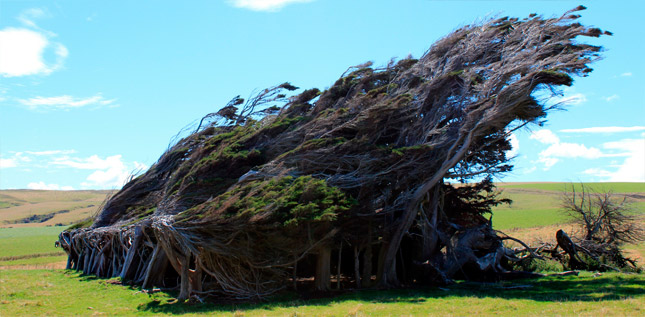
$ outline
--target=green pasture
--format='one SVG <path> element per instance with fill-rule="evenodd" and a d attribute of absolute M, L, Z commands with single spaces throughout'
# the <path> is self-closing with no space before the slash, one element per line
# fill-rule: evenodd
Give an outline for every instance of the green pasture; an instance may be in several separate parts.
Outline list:
<path fill-rule="evenodd" d="M 583 183 L 505 183 L 501 183 L 497 184 L 499 188 L 531 189 L 552 191 L 556 191 L 560 192 L 569 191 L 573 188 L 579 192 L 583 185 L 587 189 L 597 192 L 611 191 L 615 193 L 645 193 L 645 183 L 639 182 L 604 182 L 600 183 L 587 182 Z"/>
<path fill-rule="evenodd" d="M 391 290 L 370 290 L 358 292 L 345 292 L 334 297 L 313 299 L 307 299 L 295 294 L 286 294 L 272 300 L 252 303 L 200 303 L 195 301 L 186 303 L 175 303 L 170 294 L 159 292 L 151 294 L 143 293 L 139 289 L 120 285 L 118 279 L 104 280 L 63 271 L 29 270 L 9 270 L 0 272 L 0 311 L 7 315 L 88 315 L 99 314 L 122 315 L 194 314 L 252 316 L 293 316 L 297 315 L 316 316 L 374 315 L 378 316 L 401 315 L 467 315 L 475 314 L 494 315 L 578 315 L 582 314 L 603 315 L 639 315 L 645 313 L 645 276 L 610 273 L 595 276 L 591 273 L 583 273 L 579 276 L 558 277 L 487 284 L 463 282 L 439 288 Z"/>
<path fill-rule="evenodd" d="M 561 212 L 561 193 L 557 192 L 552 192 L 546 193 L 542 192 L 538 193 L 512 189 L 505 189 L 502 196 L 512 199 L 513 203 L 509 205 L 504 204 L 493 208 L 493 227 L 499 230 L 505 230 L 517 228 L 524 228 L 537 227 L 569 222 L 570 220 L 566 215 Z"/>
<path fill-rule="evenodd" d="M 502 192 L 502 196 L 513 200 L 512 205 L 501 205 L 493 208 L 493 227 L 499 230 L 529 228 L 568 223 L 572 220 L 562 212 L 562 201 L 565 191 L 571 190 L 572 184 L 560 183 L 530 183 L 522 184 L 502 183 L 497 186 Z M 598 192 L 612 191 L 618 199 L 622 197 L 621 193 L 633 193 L 627 197 L 635 214 L 645 214 L 645 183 L 583 183 L 586 188 Z M 581 188 L 581 184 L 574 184 L 577 191 Z"/>
<path fill-rule="evenodd" d="M 31 255 L 50 255 L 54 253 L 61 255 L 65 253 L 59 248 L 55 248 L 54 244 L 57 239 L 59 233 L 65 229 L 65 227 L 22 227 L 18 228 L 0 228 L 0 265 L 12 265 L 17 263 L 7 263 L 9 257 L 23 257 Z M 42 259 L 36 260 L 38 256 L 32 257 L 34 262 L 42 262 Z"/>

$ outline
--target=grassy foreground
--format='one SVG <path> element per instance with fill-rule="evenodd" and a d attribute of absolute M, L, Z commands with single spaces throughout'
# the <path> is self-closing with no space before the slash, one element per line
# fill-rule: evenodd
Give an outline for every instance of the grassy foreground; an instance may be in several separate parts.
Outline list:
<path fill-rule="evenodd" d="M 126 315 L 195 314 L 253 316 L 309 315 L 313 316 L 338 315 L 469 315 L 473 314 L 494 315 L 641 315 L 645 314 L 645 275 L 607 273 L 597 276 L 592 273 L 583 273 L 578 277 L 549 277 L 543 279 L 484 284 L 472 283 L 461 283 L 441 288 L 347 292 L 333 298 L 303 299 L 295 294 L 286 294 L 267 302 L 239 304 L 223 303 L 174 303 L 172 294 L 161 292 L 147 294 L 136 288 L 120 285 L 118 279 L 105 280 L 53 268 L 64 267 L 66 257 L 62 251 L 53 247 L 57 236 L 65 227 L 57 226 L 48 227 L 46 223 L 32 223 L 10 228 L 0 228 L 0 316 L 29 315 L 88 315 L 101 314 Z M 568 221 L 559 211 L 562 183 L 534 183 L 530 184 L 499 184 L 505 195 L 515 200 L 513 205 L 494 209 L 493 226 L 517 237 L 551 235 Z M 37 191 L 0 192 L 0 201 L 5 201 L 5 207 L 0 206 L 0 213 L 16 210 L 10 208 L 30 206 L 29 214 L 40 214 L 39 206 L 50 210 L 52 205 L 48 201 L 55 193 Z M 635 193 L 636 212 L 645 214 L 645 184 L 614 183 L 602 184 L 615 192 Z M 65 193 L 55 201 L 75 203 L 99 199 L 92 193 Z M 642 266 L 645 253 L 645 243 L 626 246 L 632 256 L 639 258 Z M 70 212 L 56 215 L 84 217 L 84 213 Z"/>
<path fill-rule="evenodd" d="M 7 315 L 69 315 L 110 314 L 121 315 L 170 313 L 175 314 L 214 314 L 246 316 L 279 315 L 343 316 L 348 315 L 469 315 L 473 314 L 534 315 L 577 315 L 581 314 L 598 315 L 639 315 L 645 313 L 645 276 L 610 273 L 595 276 L 590 273 L 583 273 L 578 277 L 550 277 L 538 280 L 528 280 L 489 284 L 461 283 L 441 288 L 397 290 L 377 290 L 348 293 L 332 298 L 302 300 L 291 293 L 271 302 L 236 304 L 175 303 L 166 293 L 145 294 L 135 289 L 119 285 L 116 279 L 107 280 L 97 279 L 59 270 L 54 271 L 38 270 L 11 270 L 0 272 L 0 311 Z"/>

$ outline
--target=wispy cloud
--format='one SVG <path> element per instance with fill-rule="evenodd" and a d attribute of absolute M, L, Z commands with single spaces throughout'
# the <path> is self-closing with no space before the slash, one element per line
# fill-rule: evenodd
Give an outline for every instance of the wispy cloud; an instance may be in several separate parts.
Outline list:
<path fill-rule="evenodd" d="M 21 152 L 16 152 L 10 157 L 0 157 L 0 169 L 18 167 L 24 163 L 27 163 L 32 161 L 32 159 L 28 156 Z"/>
<path fill-rule="evenodd" d="M 538 141 L 543 144 L 548 144 L 549 146 L 538 154 L 540 159 L 536 160 L 544 165 L 543 170 L 548 170 L 563 158 L 574 158 L 595 159 L 603 157 L 613 157 L 626 156 L 627 154 L 623 153 L 611 154 L 603 153 L 600 149 L 593 147 L 588 147 L 583 144 L 575 143 L 561 142 L 559 137 L 554 133 L 547 129 L 544 129 L 533 132 L 529 137 Z"/>
<path fill-rule="evenodd" d="M 611 133 L 630 132 L 645 131 L 645 126 L 620 127 L 616 126 L 610 126 L 608 127 L 595 127 L 575 129 L 566 129 L 560 130 L 560 132 L 567 133 Z"/>
<path fill-rule="evenodd" d="M 0 169 L 17 167 L 18 165 L 18 163 L 16 159 L 14 158 L 0 158 Z"/>
<path fill-rule="evenodd" d="M 44 12 L 39 9 L 30 9 L 23 12 L 17 19 L 26 27 L 6 27 L 0 31 L 0 74 L 4 77 L 15 77 L 40 74 L 45 75 L 49 74 L 61 68 L 68 55 L 68 50 L 63 44 L 50 40 L 57 35 L 52 32 L 44 30 L 37 26 L 34 20 L 43 16 Z M 50 53 L 54 56 L 54 61 L 46 61 L 44 57 Z"/>
<path fill-rule="evenodd" d="M 71 172 L 82 175 L 85 174 L 85 180 L 76 184 L 75 187 L 85 188 L 100 189 L 119 188 L 126 182 L 131 175 L 137 174 L 148 169 L 147 165 L 134 161 L 125 161 L 121 155 L 115 155 L 104 157 L 97 155 L 92 155 L 88 157 L 83 157 L 77 156 L 75 150 L 49 150 L 45 151 L 35 151 L 13 152 L 12 155 L 0 157 L 0 168 L 40 169 L 61 175 L 67 175 Z M 55 183 L 50 184 L 42 182 L 31 182 L 27 186 L 32 189 L 51 189 L 66 190 L 70 188 L 69 186 L 60 186 Z"/>
<path fill-rule="evenodd" d="M 25 151 L 25 153 L 38 156 L 61 155 L 77 153 L 76 152 L 75 150 L 51 150 L 49 151 Z"/>
<path fill-rule="evenodd" d="M 535 131 L 530 135 L 530 139 L 534 139 L 544 144 L 554 144 L 559 142 L 559 138 L 551 131 L 547 129 L 540 129 L 542 130 Z"/>
<path fill-rule="evenodd" d="M 46 184 L 45 182 L 41 181 L 39 182 L 32 182 L 27 185 L 28 190 L 29 189 L 40 190 L 73 190 L 75 189 L 71 186 L 61 186 L 57 184 Z"/>
<path fill-rule="evenodd" d="M 597 176 L 602 178 L 606 181 L 619 182 L 645 182 L 645 138 L 640 139 L 625 139 L 618 141 L 604 143 L 603 147 L 607 149 L 626 152 L 626 157 L 624 161 L 618 165 L 616 170 L 612 172 L 601 168 L 592 168 L 588 169 L 583 172 L 585 174 Z"/>
<path fill-rule="evenodd" d="M 249 9 L 255 11 L 277 11 L 287 5 L 297 3 L 302 3 L 311 2 L 314 0 L 229 0 L 229 3 L 235 7 L 240 8 Z"/>
<path fill-rule="evenodd" d="M 608 102 L 612 102 L 620 98 L 620 96 L 616 94 L 612 95 L 608 97 L 603 98 L 604 100 Z"/>
<path fill-rule="evenodd" d="M 586 102 L 587 98 L 585 94 L 580 93 L 576 93 L 574 94 L 566 94 L 562 96 L 553 97 L 549 102 L 552 104 L 557 104 L 575 106 L 580 105 Z"/>
<path fill-rule="evenodd" d="M 67 110 L 89 106 L 96 106 L 100 107 L 105 106 L 115 106 L 114 103 L 117 99 L 105 99 L 100 93 L 94 96 L 85 98 L 79 98 L 68 95 L 49 97 L 43 97 L 39 96 L 28 99 L 17 99 L 21 104 L 26 106 L 32 110 Z"/>
<path fill-rule="evenodd" d="M 630 72 L 626 72 L 624 73 L 623 73 L 619 76 L 624 77 L 631 77 L 633 74 Z"/>
<path fill-rule="evenodd" d="M 60 157 L 53 160 L 51 164 L 61 167 L 88 170 L 95 170 L 86 178 L 86 182 L 80 183 L 83 188 L 110 188 L 119 187 L 123 185 L 130 175 L 148 168 L 146 165 L 136 162 L 129 164 L 122 160 L 122 155 L 116 155 L 103 158 L 95 155 L 86 158 Z"/>
<path fill-rule="evenodd" d="M 506 153 L 507 157 L 514 157 L 518 155 L 519 153 L 520 146 L 518 137 L 514 134 L 510 134 L 509 138 L 509 142 L 511 146 L 511 150 L 510 150 Z"/>
<path fill-rule="evenodd" d="M 546 149 L 540 153 L 540 156 L 547 157 L 574 158 L 580 158 L 593 159 L 607 156 L 598 149 L 593 147 L 587 147 L 583 144 L 571 143 L 561 142 L 563 143 L 556 143 L 551 145 Z"/>

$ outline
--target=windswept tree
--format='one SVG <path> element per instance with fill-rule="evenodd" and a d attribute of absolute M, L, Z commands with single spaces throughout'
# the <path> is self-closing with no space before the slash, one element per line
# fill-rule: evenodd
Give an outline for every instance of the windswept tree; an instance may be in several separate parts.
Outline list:
<path fill-rule="evenodd" d="M 599 57 L 600 47 L 578 42 L 580 36 L 599 37 L 603 31 L 577 23 L 579 7 L 558 18 L 500 18 L 460 28 L 432 45 L 420 59 L 407 58 L 376 69 L 369 63 L 352 67 L 325 92 L 313 88 L 292 96 L 295 87 L 289 84 L 274 86 L 245 101 L 236 96 L 224 111 L 206 116 L 194 133 L 177 142 L 145 173 L 127 184 L 107 202 L 91 227 L 62 232 L 59 243 L 69 254 L 68 267 L 99 276 L 118 276 L 144 287 L 179 285 L 181 300 L 193 294 L 209 294 L 239 298 L 261 297 L 286 287 L 305 287 L 307 279 L 314 276 L 316 289 L 330 290 L 333 275 L 337 287 L 396 286 L 421 282 L 444 283 L 456 277 L 473 278 L 503 274 L 503 259 L 514 259 L 513 252 L 505 248 L 485 217 L 493 205 L 504 202 L 493 193 L 489 176 L 510 170 L 507 155 L 510 132 L 526 124 L 540 122 L 551 108 L 536 96 L 573 84 L 572 75 L 585 76 L 592 70 L 587 65 Z M 484 181 L 474 185 L 454 186 L 444 183 L 445 178 Z"/>

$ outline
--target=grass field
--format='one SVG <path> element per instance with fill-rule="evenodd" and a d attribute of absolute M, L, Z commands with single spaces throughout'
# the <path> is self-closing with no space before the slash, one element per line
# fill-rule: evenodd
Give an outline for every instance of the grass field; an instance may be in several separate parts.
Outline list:
<path fill-rule="evenodd" d="M 117 279 L 103 280 L 63 271 L 29 270 L 12 270 L 3 272 L 0 276 L 0 310 L 9 315 L 38 315 L 46 313 L 60 315 L 114 314 L 119 315 L 196 314 L 250 316 L 286 316 L 303 315 L 307 316 L 412 315 L 469 315 L 473 314 L 532 315 L 639 315 L 645 313 L 645 276 L 610 273 L 595 276 L 590 273 L 583 273 L 578 277 L 550 277 L 538 280 L 529 280 L 490 284 L 472 283 L 460 283 L 440 288 L 347 292 L 336 297 L 305 300 L 294 294 L 287 294 L 268 302 L 238 304 L 224 303 L 197 304 L 193 303 L 180 304 L 174 302 L 168 294 L 160 292 L 152 294 L 141 293 L 138 289 L 121 286 Z"/>
<path fill-rule="evenodd" d="M 66 257 L 60 249 L 54 248 L 54 241 L 65 226 L 49 226 L 45 223 L 28 223 L 0 229 L 0 316 L 25 315 L 79 315 L 112 314 L 116 315 L 205 314 L 246 316 L 305 315 L 469 315 L 473 314 L 532 315 L 645 315 L 645 275 L 612 273 L 595 276 L 591 273 L 581 273 L 581 277 L 549 277 L 543 279 L 484 284 L 478 283 L 459 283 L 441 288 L 347 292 L 331 298 L 304 299 L 295 294 L 286 294 L 267 302 L 238 304 L 224 303 L 173 303 L 172 294 L 161 292 L 147 294 L 139 289 L 121 285 L 118 279 L 97 279 L 54 268 L 64 267 Z M 513 205 L 499 207 L 494 210 L 493 223 L 495 228 L 528 241 L 534 238 L 552 237 L 557 229 L 573 230 L 559 210 L 563 183 L 526 183 L 522 184 L 499 184 L 506 196 L 514 200 Z M 31 206 L 36 215 L 46 213 L 37 208 L 52 210 L 52 202 L 72 204 L 102 201 L 107 192 L 0 191 L 0 214 L 13 208 Z M 603 185 L 618 193 L 635 193 L 636 212 L 645 214 L 645 184 L 615 183 Z M 629 254 L 642 260 L 645 253 L 645 243 L 625 246 Z M 85 214 L 69 212 L 71 222 L 82 220 Z"/>
<path fill-rule="evenodd" d="M 594 183 L 550 183 L 501 183 L 495 184 L 500 188 L 507 188 L 530 189 L 562 192 L 571 190 L 572 186 L 575 190 L 579 191 L 583 186 L 589 189 L 592 189 L 598 192 L 612 191 L 616 193 L 645 193 L 645 183 L 614 182 Z"/>
<path fill-rule="evenodd" d="M 64 227 L 31 227 L 29 228 L 0 228 L 0 258 L 15 256 L 20 256 L 34 254 L 39 254 L 57 252 L 62 252 L 54 247 L 54 243 L 57 239 L 58 234 L 66 228 Z"/>
<path fill-rule="evenodd" d="M 508 183 L 502 183 L 497 185 L 503 192 L 502 196 L 513 199 L 513 204 L 499 206 L 493 209 L 493 225 L 496 229 L 504 231 L 509 229 L 539 227 L 566 223 L 570 221 L 561 211 L 561 203 L 564 192 L 571 189 L 571 184 L 561 183 L 522 183 L 518 184 Z M 619 197 L 626 194 L 633 205 L 635 213 L 645 214 L 645 183 L 584 183 L 585 187 L 599 192 L 612 191 Z M 576 190 L 580 190 L 580 184 L 574 184 Z"/>

